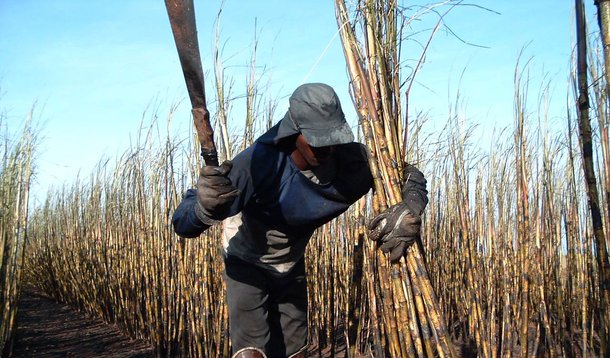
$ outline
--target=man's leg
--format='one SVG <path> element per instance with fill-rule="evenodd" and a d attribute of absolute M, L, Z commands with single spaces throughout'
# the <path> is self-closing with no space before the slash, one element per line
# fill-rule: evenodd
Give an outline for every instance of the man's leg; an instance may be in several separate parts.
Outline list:
<path fill-rule="evenodd" d="M 264 349 L 270 338 L 270 333 L 267 321 L 268 307 L 267 279 L 261 268 L 230 256 L 225 261 L 225 275 L 227 290 L 227 298 L 229 317 L 229 330 L 233 353 L 243 349 L 250 347 Z"/>
<path fill-rule="evenodd" d="M 269 309 L 269 320 L 271 332 L 271 336 L 268 348 L 270 357 L 281 356 L 290 356 L 301 351 L 306 349 L 308 336 L 307 323 L 307 284 L 306 280 L 304 260 L 302 259 L 287 277 L 276 280 L 271 290 L 271 295 Z"/>

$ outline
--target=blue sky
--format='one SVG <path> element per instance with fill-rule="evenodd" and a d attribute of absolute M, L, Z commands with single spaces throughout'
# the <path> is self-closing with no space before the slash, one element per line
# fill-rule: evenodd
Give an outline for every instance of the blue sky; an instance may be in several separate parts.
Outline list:
<path fill-rule="evenodd" d="M 88 1 L 70 0 L 0 0 L 0 110 L 7 115 L 9 130 L 17 130 L 35 103 L 35 119 L 41 124 L 42 141 L 37 159 L 37 174 L 34 189 L 40 192 L 73 180 L 78 173 L 86 177 L 102 157 L 112 157 L 123 152 L 137 135 L 141 123 L 148 124 L 154 112 L 163 124 L 172 104 L 181 103 L 171 128 L 177 137 L 188 137 L 190 125 L 188 100 L 163 0 Z M 411 110 L 427 112 L 442 124 L 458 90 L 464 101 L 464 112 L 473 122 L 485 125 L 509 125 L 512 119 L 513 73 L 519 54 L 525 46 L 524 57 L 532 60 L 530 67 L 532 92 L 536 91 L 544 77 L 551 81 L 552 97 L 558 103 L 554 116 L 560 118 L 564 109 L 571 48 L 573 3 L 547 0 L 530 1 L 474 1 L 499 13 L 497 14 L 472 7 L 460 7 L 451 12 L 445 22 L 464 40 L 487 48 L 466 45 L 445 32 L 439 33 L 432 45 L 411 97 Z M 276 119 L 280 119 L 287 107 L 286 98 L 301 82 L 327 82 L 339 93 L 348 116 L 354 117 L 348 90 L 346 70 L 337 30 L 332 1 L 225 0 L 220 23 L 224 62 L 228 74 L 233 77 L 235 95 L 243 94 L 254 33 L 258 33 L 257 64 L 269 83 L 268 95 L 280 99 Z M 205 70 L 210 70 L 216 17 L 221 1 L 195 1 L 201 51 Z M 237 104 L 231 120 L 238 124 L 243 117 Z M 213 91 L 212 75 L 208 74 L 205 85 L 209 94 Z M 420 55 L 414 46 L 410 59 Z M 590 0 L 588 12 L 593 14 L 594 6 Z"/>

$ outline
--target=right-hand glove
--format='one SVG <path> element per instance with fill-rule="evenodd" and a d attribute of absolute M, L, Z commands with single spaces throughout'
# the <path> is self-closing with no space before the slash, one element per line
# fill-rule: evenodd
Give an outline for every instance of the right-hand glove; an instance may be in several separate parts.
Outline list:
<path fill-rule="evenodd" d="M 406 251 L 417 239 L 420 235 L 421 227 L 421 218 L 417 215 L 413 215 L 406 204 L 403 202 L 389 208 L 374 218 L 369 224 L 369 238 L 380 243 L 380 248 L 383 252 L 390 253 L 390 259 L 393 263 L 402 257 Z"/>
<path fill-rule="evenodd" d="M 226 161 L 219 166 L 205 166 L 201 168 L 199 178 L 197 184 L 197 198 L 196 213 L 199 219 L 205 224 L 212 225 L 225 218 L 232 203 L 239 194 L 239 190 L 235 187 L 227 176 L 232 167 L 231 161 Z"/>

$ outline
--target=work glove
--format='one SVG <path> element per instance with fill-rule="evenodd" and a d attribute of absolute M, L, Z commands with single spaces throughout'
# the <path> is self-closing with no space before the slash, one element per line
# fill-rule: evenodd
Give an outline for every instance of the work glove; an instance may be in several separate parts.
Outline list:
<path fill-rule="evenodd" d="M 386 253 L 390 252 L 390 260 L 394 262 L 400 259 L 406 252 L 409 247 L 420 237 L 421 223 L 421 218 L 417 215 L 412 214 L 407 205 L 403 202 L 389 208 L 374 218 L 368 225 L 369 234 L 369 238 L 378 242 L 379 248 Z"/>
<path fill-rule="evenodd" d="M 219 166 L 205 166 L 201 168 L 199 178 L 197 184 L 197 202 L 195 209 L 198 218 L 205 224 L 212 225 L 227 217 L 230 208 L 234 200 L 239 194 L 239 190 L 234 186 L 228 176 L 232 166 L 231 161 L 225 161 Z"/>

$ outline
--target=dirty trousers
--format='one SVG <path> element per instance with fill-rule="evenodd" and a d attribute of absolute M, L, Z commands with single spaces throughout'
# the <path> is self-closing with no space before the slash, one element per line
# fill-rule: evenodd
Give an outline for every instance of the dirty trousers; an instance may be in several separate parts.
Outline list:
<path fill-rule="evenodd" d="M 304 259 L 297 263 L 288 275 L 280 278 L 272 276 L 264 269 L 229 255 L 225 260 L 225 274 L 229 315 L 229 331 L 233 352 L 246 347 L 254 347 L 263 349 L 269 357 L 286 357 L 297 352 L 307 344 L 307 285 L 306 281 Z"/>

